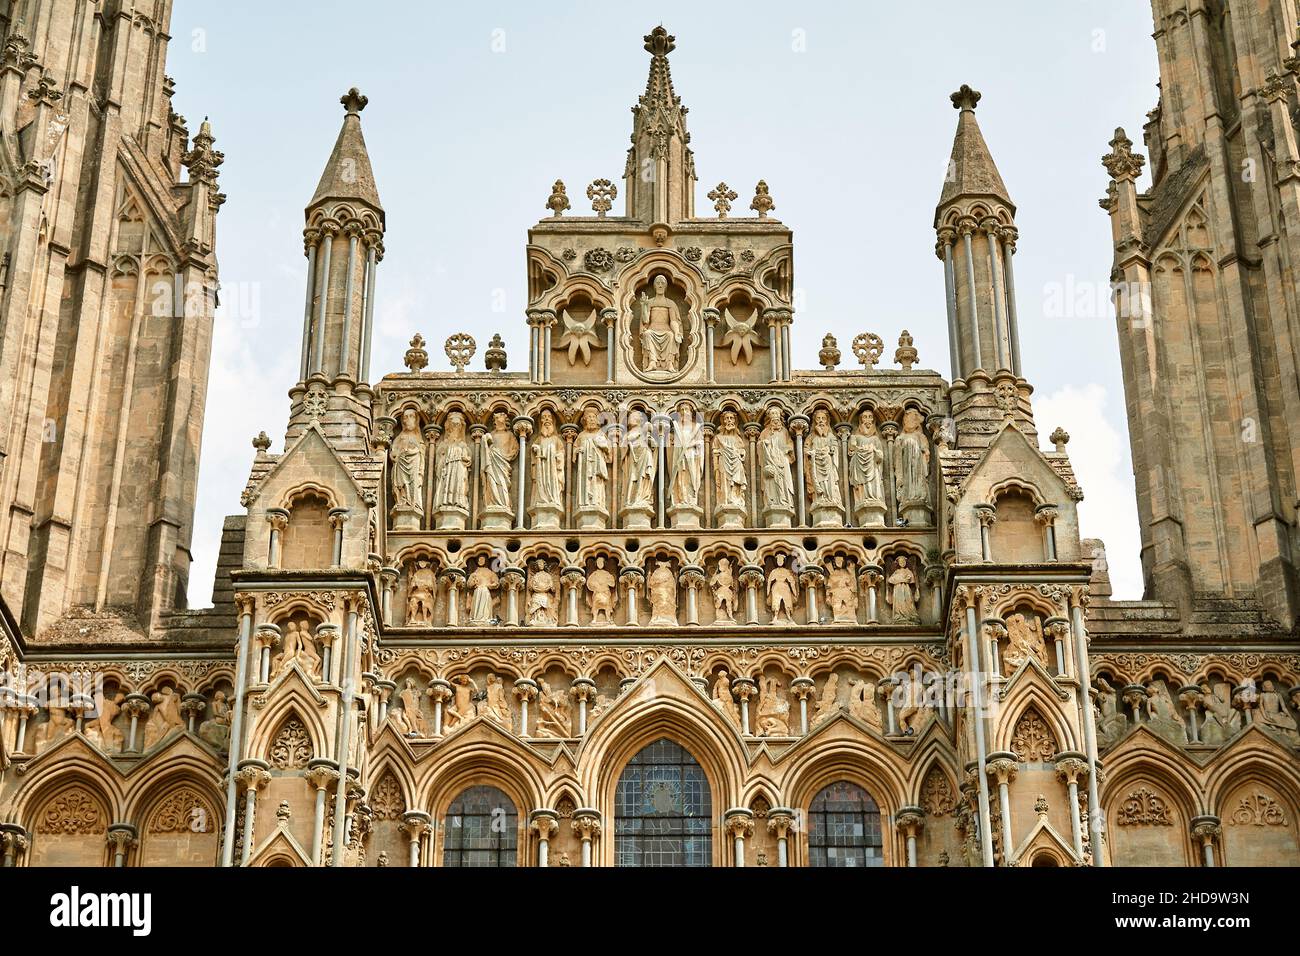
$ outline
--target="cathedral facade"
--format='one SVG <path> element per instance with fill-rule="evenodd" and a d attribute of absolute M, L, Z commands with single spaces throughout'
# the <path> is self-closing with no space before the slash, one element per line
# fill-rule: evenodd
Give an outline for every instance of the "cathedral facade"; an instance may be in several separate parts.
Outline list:
<path fill-rule="evenodd" d="M 1300 863 L 1300 665 L 1295 558 L 1300 405 L 1291 227 L 1300 214 L 1295 0 L 1153 0 L 1163 95 L 1145 130 L 1154 186 L 1136 191 L 1144 160 L 1121 129 L 1107 152 L 1118 324 L 1143 534 L 1144 599 L 1112 600 L 1101 543 L 1080 537 L 1078 486 L 1061 428 L 1040 440 L 1018 335 L 1015 208 L 975 119 L 981 94 L 965 85 L 951 96 L 957 129 L 933 224 L 947 310 L 950 378 L 926 368 L 912 337 L 823 338 L 818 370 L 794 369 L 793 232 L 776 214 L 779 187 L 698 189 L 686 113 L 669 71 L 676 38 L 659 26 L 643 38 L 649 64 L 622 176 L 570 192 L 557 180 L 526 240 L 528 357 L 459 331 L 432 345 L 415 332 L 402 370 L 371 376 L 370 346 L 386 219 L 361 127 L 367 97 L 350 89 L 337 142 L 305 212 L 301 357 L 281 453 L 258 433 L 239 513 L 225 519 L 211 609 L 184 606 L 214 296 L 219 153 L 207 122 L 191 138 L 164 73 L 169 0 L 5 2 L 0 94 L 0 369 L 0 847 L 4 866 L 1207 866 Z"/>

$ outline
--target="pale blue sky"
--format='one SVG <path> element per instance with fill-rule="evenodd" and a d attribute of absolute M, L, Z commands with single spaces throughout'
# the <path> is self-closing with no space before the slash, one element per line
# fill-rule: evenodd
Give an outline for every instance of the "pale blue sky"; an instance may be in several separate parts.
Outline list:
<path fill-rule="evenodd" d="M 208 605 L 222 516 L 239 511 L 256 433 L 264 428 L 280 448 L 298 362 L 303 296 L 302 216 L 341 123 L 340 94 L 355 84 L 371 99 L 362 122 L 388 222 L 386 257 L 379 267 L 372 377 L 400 369 L 407 340 L 418 330 L 430 340 L 434 367 L 442 367 L 441 342 L 454 331 L 472 331 L 482 350 L 495 330 L 505 336 L 512 370 L 526 365 L 524 244 L 556 177 L 566 181 L 577 213 L 592 178 L 621 178 L 633 104 L 644 87 L 648 61 L 641 37 L 661 21 L 678 40 L 671 61 L 676 90 L 687 106 L 700 183 L 696 208 L 708 209 L 704 193 L 724 179 L 748 202 L 755 180 L 767 179 L 780 218 L 795 232 L 796 368 L 814 368 L 822 334 L 834 331 L 844 348 L 858 331 L 876 331 L 891 346 L 909 328 L 925 366 L 948 374 L 943 271 L 934 254 L 933 216 L 957 118 L 947 95 L 964 82 L 983 92 L 977 117 L 1018 211 L 1017 291 L 1025 374 L 1035 386 L 1036 419 L 1043 435 L 1063 424 L 1087 499 L 1081 510 L 1084 533 L 1106 539 L 1117 596 L 1138 597 L 1137 530 L 1115 327 L 1106 291 L 1111 259 L 1109 222 L 1097 203 L 1107 183 L 1099 159 L 1118 124 L 1138 142 L 1145 113 L 1155 104 L 1157 71 L 1149 5 L 1135 0 L 878 3 L 480 3 L 472 7 L 419 2 L 176 0 L 167 70 L 178 81 L 175 105 L 194 129 L 207 114 L 225 158 L 217 242 L 224 293 L 215 333 L 194 545 L 191 603 Z"/>

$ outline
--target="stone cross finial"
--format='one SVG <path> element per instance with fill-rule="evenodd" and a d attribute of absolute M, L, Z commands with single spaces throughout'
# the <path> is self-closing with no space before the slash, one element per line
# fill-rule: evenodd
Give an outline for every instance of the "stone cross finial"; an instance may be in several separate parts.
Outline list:
<path fill-rule="evenodd" d="M 458 332 L 449 337 L 445 342 L 444 350 L 458 374 L 463 371 L 476 351 L 476 341 L 468 333 Z"/>
<path fill-rule="evenodd" d="M 764 180 L 759 180 L 755 188 L 755 195 L 751 203 L 750 208 L 758 213 L 758 218 L 765 218 L 770 211 L 775 208 L 774 203 L 770 195 L 768 186 Z"/>
<path fill-rule="evenodd" d="M 879 361 L 884 349 L 884 342 L 876 333 L 865 332 L 856 335 L 852 343 L 852 352 L 864 368 L 874 367 Z"/>
<path fill-rule="evenodd" d="M 349 114 L 358 114 L 365 108 L 368 103 L 368 97 L 361 94 L 357 87 L 352 87 L 340 99 L 340 103 L 345 107 L 345 111 Z"/>
<path fill-rule="evenodd" d="M 969 85 L 963 84 L 958 90 L 949 96 L 955 109 L 964 110 L 974 110 L 982 97 L 980 92 L 972 89 Z"/>
<path fill-rule="evenodd" d="M 271 445 L 271 440 L 264 431 L 260 431 L 256 437 L 251 441 L 259 456 L 265 454 Z"/>
<path fill-rule="evenodd" d="M 588 197 L 592 202 L 592 208 L 600 218 L 604 218 L 606 214 L 612 207 L 612 200 L 617 198 L 618 192 L 616 185 L 607 179 L 597 179 L 588 186 L 586 192 Z"/>
<path fill-rule="evenodd" d="M 719 219 L 725 219 L 731 207 L 731 202 L 738 198 L 738 194 L 724 182 L 719 183 L 717 187 L 708 193 L 706 197 L 715 202 L 713 203 Z"/>
<path fill-rule="evenodd" d="M 1058 427 L 1049 435 L 1049 440 L 1053 442 L 1055 446 L 1055 451 L 1059 454 L 1065 453 L 1066 447 L 1070 439 L 1070 434 L 1060 427 Z"/>
<path fill-rule="evenodd" d="M 1120 127 L 1115 130 L 1114 138 L 1110 141 L 1111 151 L 1102 157 L 1102 162 L 1112 179 L 1119 181 L 1133 181 L 1139 176 L 1145 163 L 1145 158 L 1140 154 L 1132 152 L 1132 141 L 1127 137 L 1124 128 Z"/>

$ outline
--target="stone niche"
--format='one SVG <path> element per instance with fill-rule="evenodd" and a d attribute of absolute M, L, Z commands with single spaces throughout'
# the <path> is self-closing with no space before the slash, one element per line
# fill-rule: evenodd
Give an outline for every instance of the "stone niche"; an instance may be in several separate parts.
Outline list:
<path fill-rule="evenodd" d="M 637 282 L 625 303 L 620 322 L 619 338 L 623 361 L 635 377 L 650 383 L 668 383 L 687 379 L 694 381 L 703 379 L 702 358 L 703 329 L 699 306 L 683 281 L 666 268 L 656 268 L 646 277 Z"/>
<path fill-rule="evenodd" d="M 604 384 L 608 377 L 608 334 L 602 304 L 598 303 L 584 290 L 577 290 L 564 302 L 557 304 L 555 326 L 551 340 L 551 359 L 552 379 L 568 384 L 583 385 Z"/>
<path fill-rule="evenodd" d="M 775 378 L 768 325 L 762 317 L 762 303 L 742 290 L 737 290 L 716 304 L 717 316 L 713 340 L 715 379 L 721 383 L 730 383 L 765 385 Z"/>

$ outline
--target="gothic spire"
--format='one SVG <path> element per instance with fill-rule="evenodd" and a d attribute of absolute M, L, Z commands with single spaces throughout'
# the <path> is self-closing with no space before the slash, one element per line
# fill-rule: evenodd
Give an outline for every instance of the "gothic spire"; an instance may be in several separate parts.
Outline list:
<path fill-rule="evenodd" d="M 693 155 L 689 148 L 690 136 L 686 129 L 685 118 L 688 110 L 674 92 L 668 56 L 675 47 L 675 39 L 661 24 L 644 37 L 644 49 L 652 55 L 645 91 L 632 109 L 634 120 L 625 174 L 625 192 L 628 216 L 647 223 L 677 221 L 693 216 L 694 187 L 696 182 Z"/>
<path fill-rule="evenodd" d="M 383 218 L 383 208 L 379 198 L 371 165 L 361 128 L 360 114 L 369 100 L 354 87 L 339 99 L 346 112 L 340 132 L 312 199 L 307 208 L 309 211 L 329 201 L 358 201 L 369 206 Z"/>
<path fill-rule="evenodd" d="M 950 96 L 954 108 L 960 111 L 954 142 L 936 215 L 936 221 L 948 205 L 964 198 L 985 197 L 1000 201 L 1014 215 L 1014 207 L 980 130 L 974 111 L 981 97 L 981 93 L 964 84 Z"/>

